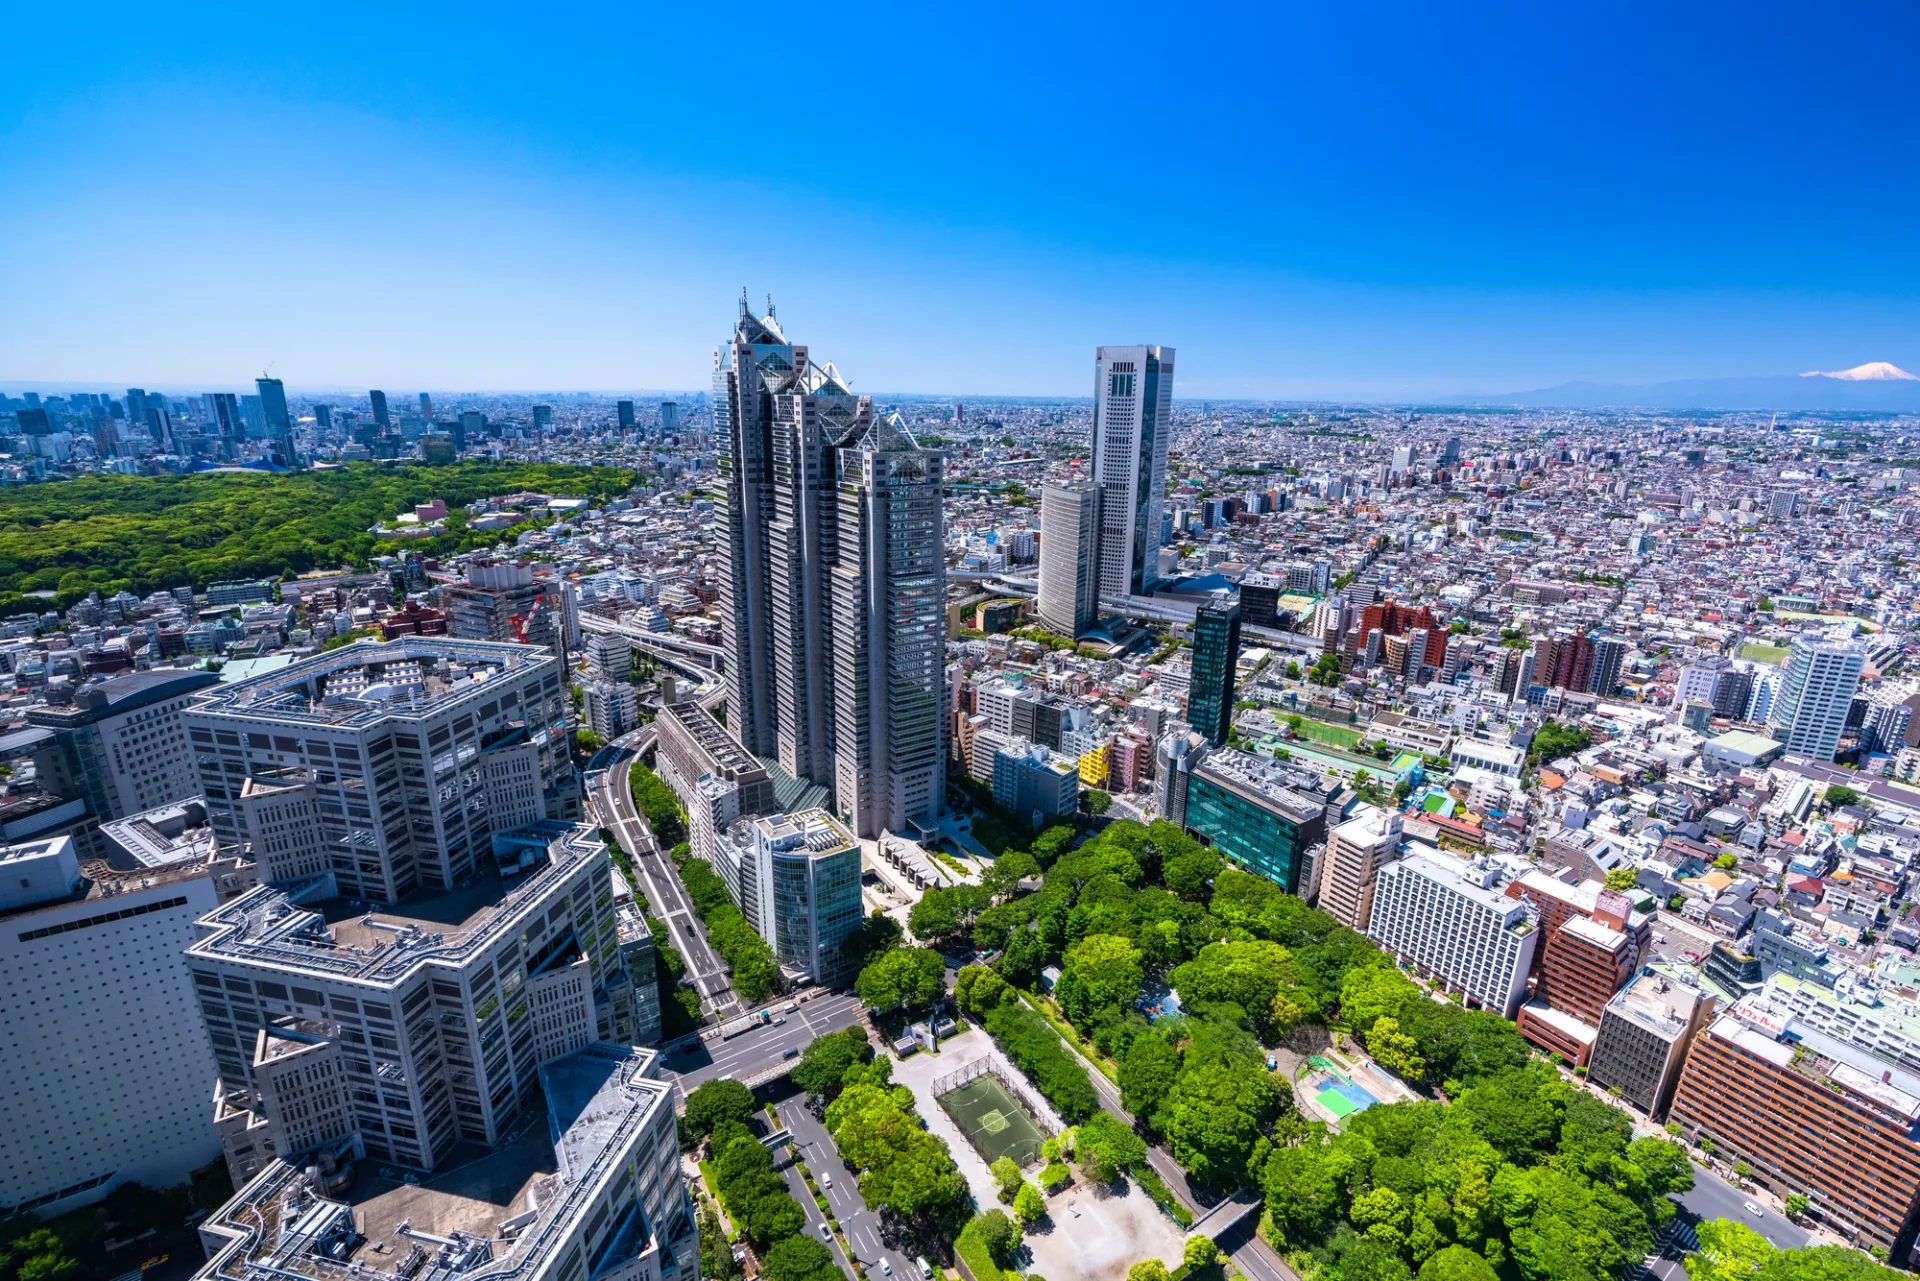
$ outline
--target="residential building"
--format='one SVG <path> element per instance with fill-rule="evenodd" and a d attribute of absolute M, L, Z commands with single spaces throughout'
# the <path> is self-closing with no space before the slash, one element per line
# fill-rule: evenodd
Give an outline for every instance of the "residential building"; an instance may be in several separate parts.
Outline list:
<path fill-rule="evenodd" d="M 64 836 L 0 849 L 0 1068 L 8 1085 L 0 1117 L 9 1157 L 0 1164 L 0 1211 L 54 1216 L 102 1197 L 120 1183 L 135 1181 L 156 1187 L 183 1183 L 194 1169 L 220 1156 L 220 1145 L 206 1124 L 206 1102 L 215 1067 L 183 953 L 194 937 L 194 921 L 219 901 L 206 849 L 178 860 L 149 866 L 129 859 L 83 861 L 74 839 Z"/>
<path fill-rule="evenodd" d="M 593 1042 L 540 1065 L 531 1076 L 523 1118 L 482 1160 L 424 1174 L 363 1161 L 356 1171 L 351 1138 L 325 1147 L 313 1158 L 275 1157 L 199 1228 L 207 1256 L 194 1281 L 282 1281 L 293 1276 L 335 1281 L 372 1274 L 440 1281 L 465 1273 L 551 1281 L 584 1275 L 611 1281 L 691 1281 L 699 1275 L 698 1229 L 678 1165 L 673 1084 L 661 1078 L 657 1051 Z M 306 1075 L 327 1078 L 311 1033 L 296 1027 L 261 1033 Z"/>
<path fill-rule="evenodd" d="M 1091 474 L 1099 492 L 1099 592 L 1104 595 L 1139 595 L 1149 593 L 1157 576 L 1157 554 L 1161 545 L 1168 448 L 1170 443 L 1175 350 L 1169 346 L 1101 346 L 1096 353 Z"/>
<path fill-rule="evenodd" d="M 1289 893 L 1298 893 L 1304 853 L 1325 838 L 1325 800 L 1312 773 L 1229 748 L 1209 752 L 1189 773 L 1183 822 L 1187 831 L 1206 842 L 1237 865 L 1273 881 Z"/>
<path fill-rule="evenodd" d="M 1077 763 L 1058 758 L 1045 747 L 1022 739 L 1015 739 L 999 749 L 994 758 L 992 782 L 995 799 L 1018 815 L 1037 815 L 1044 819 L 1068 816 L 1078 811 L 1080 783 Z"/>
<path fill-rule="evenodd" d="M 629 683 L 632 678 L 633 644 L 627 637 L 618 633 L 596 632 L 584 637 L 583 644 L 589 678 L 595 681 Z"/>
<path fill-rule="evenodd" d="M 1399 857 L 1403 831 L 1399 813 L 1375 806 L 1361 806 L 1347 820 L 1335 826 L 1328 835 L 1325 854 L 1319 861 L 1318 906 L 1348 928 L 1365 933 L 1372 913 L 1376 882 L 1381 867 Z"/>
<path fill-rule="evenodd" d="M 578 818 L 581 802 L 559 662 L 542 648 L 437 637 L 406 637 L 384 643 L 361 641 L 243 681 L 204 689 L 182 716 L 212 826 L 221 845 L 244 848 L 256 839 L 242 798 L 249 781 L 310 783 L 315 787 L 316 822 L 341 896 L 373 902 L 395 902 L 421 887 L 452 887 L 486 869 L 492 834 L 538 819 Z"/>
<path fill-rule="evenodd" d="M 1046 486 L 1042 488 L 1037 618 L 1043 627 L 1069 638 L 1077 638 L 1093 626 L 1098 614 L 1099 568 L 1096 545 L 1098 534 L 1098 492 L 1088 487 Z"/>
<path fill-rule="evenodd" d="M 1525 998 L 1527 978 L 1539 939 L 1536 918 L 1526 905 L 1500 892 L 1498 866 L 1490 862 L 1460 860 L 1437 853 L 1413 853 L 1379 868 L 1371 898 L 1368 934 L 1385 948 L 1470 1001 L 1511 1019 Z"/>
<path fill-rule="evenodd" d="M 1860 1246 L 1877 1245 L 1904 1263 L 1912 1246 L 1920 1194 L 1920 1074 L 1881 1058 L 1843 1032 L 1820 1031 L 1794 1016 L 1780 1017 L 1761 992 L 1737 1002 L 1696 1037 L 1681 1074 L 1670 1114 L 1690 1139 L 1710 1139 L 1722 1158 L 1746 1163 L 1754 1179 L 1781 1197 L 1797 1192 L 1810 1198 L 1812 1216 L 1821 1226 Z"/>
<path fill-rule="evenodd" d="M 1231 730 L 1240 647 L 1240 612 L 1238 603 L 1200 606 L 1192 627 L 1192 677 L 1188 695 L 1188 720 L 1214 747 L 1224 745 Z"/>
<path fill-rule="evenodd" d="M 1598 1024 L 1598 1036 L 1588 1063 L 1588 1080 L 1601 1088 L 1620 1090 L 1623 1099 L 1653 1119 L 1665 1116 L 1692 1043 L 1716 1006 L 1716 997 L 1669 975 L 1650 968 L 1643 970 L 1606 1004 Z"/>
<path fill-rule="evenodd" d="M 583 702 L 589 729 L 604 742 L 612 742 L 640 724 L 637 693 L 632 685 L 624 680 L 614 681 L 594 681 L 583 687 Z"/>
<path fill-rule="evenodd" d="M 1783 668 L 1780 690 L 1774 701 L 1767 721 L 1785 745 L 1787 753 L 1824 762 L 1832 762 L 1864 666 L 1865 650 L 1858 642 L 1832 642 L 1813 632 L 1795 638 Z"/>
<path fill-rule="evenodd" d="M 56 750 L 42 758 L 54 768 L 54 777 L 41 777 L 42 786 L 51 793 L 83 799 L 95 824 L 136 814 L 193 796 L 201 791 L 181 714 L 196 694 L 219 683 L 215 673 L 176 669 L 157 669 L 128 673 L 108 680 L 89 682 L 75 691 L 70 705 L 46 704 L 28 709 L 27 724 L 53 731 Z M 103 852 L 91 825 L 78 834 L 82 856 L 95 857 Z"/>

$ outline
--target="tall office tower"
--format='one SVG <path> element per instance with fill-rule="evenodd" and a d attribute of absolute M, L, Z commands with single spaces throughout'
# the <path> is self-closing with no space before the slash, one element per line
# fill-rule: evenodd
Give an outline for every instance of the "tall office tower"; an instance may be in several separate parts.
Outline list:
<path fill-rule="evenodd" d="M 368 392 L 373 418 L 381 434 L 386 434 L 392 430 L 391 420 L 387 397 L 383 390 L 375 389 Z"/>
<path fill-rule="evenodd" d="M 679 404 L 674 401 L 663 401 L 660 406 L 661 424 L 661 430 L 663 434 L 673 434 L 679 431 L 680 425 Z"/>
<path fill-rule="evenodd" d="M 1417 446 L 1410 444 L 1395 446 L 1392 463 L 1392 470 L 1396 472 L 1405 472 L 1413 469 L 1417 453 Z"/>
<path fill-rule="evenodd" d="M 1327 802 L 1318 776 L 1300 768 L 1233 749 L 1208 752 L 1189 772 L 1182 825 L 1239 866 L 1272 880 L 1288 893 L 1301 893 L 1307 851 L 1324 839 Z"/>
<path fill-rule="evenodd" d="M 776 758 L 785 772 L 832 788 L 836 810 L 862 838 L 939 815 L 943 795 L 945 722 L 940 700 L 944 641 L 943 456 L 921 448 L 896 417 L 876 421 L 870 397 L 856 397 L 832 365 L 811 363 L 806 347 L 789 343 L 773 314 L 755 318 L 743 299 L 735 333 L 715 354 L 714 410 L 722 496 L 717 510 L 725 547 L 721 602 L 728 657 L 729 727 L 751 755 Z"/>
<path fill-rule="evenodd" d="M 46 705 L 27 710 L 28 725 L 53 732 L 55 751 L 45 758 L 50 767 L 40 770 L 40 783 L 49 793 L 84 799 L 91 821 L 75 834 L 83 858 L 104 856 L 96 825 L 190 797 L 201 790 L 181 715 L 197 693 L 219 682 L 213 673 L 155 668 L 81 686 L 69 705 Z"/>
<path fill-rule="evenodd" d="M 634 401 L 622 399 L 616 402 L 617 417 L 619 430 L 624 434 L 632 433 L 636 422 Z"/>
<path fill-rule="evenodd" d="M 1098 588 L 1095 543 L 1098 517 L 1096 492 L 1088 488 L 1047 485 L 1042 489 L 1038 603 L 1037 616 L 1043 626 L 1072 640 L 1092 627 L 1097 616 Z"/>
<path fill-rule="evenodd" d="M 1450 436 L 1445 439 L 1439 461 L 1441 466 L 1451 466 L 1460 462 L 1461 450 L 1461 439 L 1457 436 Z"/>
<path fill-rule="evenodd" d="M 1106 595 L 1145 594 L 1157 576 L 1157 553 L 1162 544 L 1162 527 L 1174 370 L 1174 348 L 1156 346 L 1116 346 L 1097 349 L 1091 475 L 1099 493 L 1099 592 Z"/>
<path fill-rule="evenodd" d="M 292 424 L 282 380 L 264 377 L 255 380 L 268 438 L 274 442 L 276 454 L 284 466 L 293 467 L 296 462 L 292 436 Z"/>
<path fill-rule="evenodd" d="M 536 404 L 531 407 L 532 423 L 536 433 L 544 433 L 552 428 L 552 406 L 544 404 Z"/>
<path fill-rule="evenodd" d="M 584 687 L 584 702 L 588 728 L 604 742 L 611 742 L 639 725 L 639 715 L 637 693 L 631 684 L 623 679 L 618 681 L 592 681 Z"/>
<path fill-rule="evenodd" d="M 0 1111 L 9 1156 L 0 1166 L 0 1206 L 52 1216 L 103 1197 L 117 1184 L 136 1180 L 151 1186 L 175 1186 L 220 1152 L 205 1120 L 213 1059 L 182 953 L 194 937 L 194 919 L 217 906 L 216 889 L 203 859 L 148 867 L 129 860 L 118 868 L 81 858 L 70 836 L 0 848 L 0 1027 L 0 1069 L 10 1088 Z"/>
<path fill-rule="evenodd" d="M 45 436 L 51 433 L 51 424 L 47 409 L 32 407 L 16 411 L 16 419 L 22 434 L 33 436 Z"/>
<path fill-rule="evenodd" d="M 147 407 L 147 395 L 143 388 L 129 388 L 126 393 L 125 406 L 127 419 L 130 423 L 141 424 L 146 423 L 145 411 Z"/>
<path fill-rule="evenodd" d="M 175 441 L 171 416 L 166 409 L 150 404 L 146 411 L 148 432 L 157 445 L 171 450 Z"/>
<path fill-rule="evenodd" d="M 1628 646 L 1623 639 L 1609 636 L 1595 636 L 1592 640 L 1592 658 L 1587 689 L 1591 692 L 1605 697 L 1613 694 L 1619 683 L 1620 676 Z"/>
<path fill-rule="evenodd" d="M 594 633 L 586 638 L 583 646 L 589 674 L 594 681 L 628 683 L 632 677 L 633 644 L 626 636 L 618 633 Z"/>
<path fill-rule="evenodd" d="M 578 781 L 569 757 L 571 734 L 558 661 L 541 649 L 437 637 L 406 637 L 386 643 L 360 642 L 248 680 L 205 690 L 183 715 L 187 740 L 197 754 L 210 827 L 223 846 L 242 847 L 263 837 L 249 826 L 247 785 L 314 785 L 315 824 L 328 851 L 330 874 L 341 896 L 371 902 L 392 902 L 424 887 L 446 888 L 485 873 L 492 863 L 489 840 L 496 833 L 541 819 L 572 819 L 578 811 Z"/>
<path fill-rule="evenodd" d="M 431 420 L 433 416 L 432 402 L 429 393 L 422 392 L 417 395 L 420 411 L 420 416 Z"/>
<path fill-rule="evenodd" d="M 1794 640 L 1767 720 L 1785 744 L 1788 753 L 1831 762 L 1862 673 L 1866 651 L 1856 642 L 1828 641 L 1816 633 L 1806 633 Z"/>
<path fill-rule="evenodd" d="M 456 449 L 464 449 L 473 444 L 486 435 L 488 428 L 488 419 L 485 413 L 478 411 L 463 411 L 458 417 L 456 431 Z"/>
<path fill-rule="evenodd" d="M 1225 743 L 1231 727 L 1240 644 L 1240 612 L 1238 602 L 1226 605 L 1210 605 L 1199 607 L 1192 629 L 1191 683 L 1188 694 L 1188 720 L 1215 748 Z"/>
<path fill-rule="evenodd" d="M 834 555 L 829 575 L 832 587 L 834 786 L 838 811 L 862 839 L 933 823 L 944 810 L 947 718 L 941 713 L 945 640 L 944 453 L 922 449 L 897 414 L 874 420 L 869 398 L 861 398 L 854 425 L 835 454 L 839 476 Z"/>
<path fill-rule="evenodd" d="M 204 398 L 210 422 L 220 439 L 236 441 L 246 438 L 246 427 L 238 398 L 235 393 L 208 393 Z"/>
<path fill-rule="evenodd" d="M 322 429 L 329 429 L 333 426 L 331 410 L 331 406 L 323 403 L 313 405 L 316 427 Z"/>
<path fill-rule="evenodd" d="M 758 885 L 741 883 L 739 867 L 715 860 L 716 836 L 740 819 L 776 812 L 775 793 L 770 773 L 696 700 L 667 705 L 654 722 L 658 733 L 657 766 L 661 776 L 681 799 L 688 814 L 689 844 L 694 855 L 712 862 L 727 882 L 737 904 L 755 900 Z"/>

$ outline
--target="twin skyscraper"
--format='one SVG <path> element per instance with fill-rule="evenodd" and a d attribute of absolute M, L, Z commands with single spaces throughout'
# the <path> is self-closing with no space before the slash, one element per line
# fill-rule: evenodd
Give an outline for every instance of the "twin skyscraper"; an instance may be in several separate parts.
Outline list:
<path fill-rule="evenodd" d="M 831 789 L 835 809 L 860 838 L 931 827 L 944 810 L 947 723 L 942 690 L 945 661 L 944 454 L 923 448 L 897 415 L 875 416 L 871 397 L 856 395 L 831 363 L 818 363 L 783 334 L 769 300 L 766 316 L 753 315 L 743 295 L 735 331 L 715 352 L 713 406 L 722 497 L 716 508 L 726 570 L 720 595 L 727 647 L 728 728 L 748 750 L 793 776 Z"/>
<path fill-rule="evenodd" d="M 1164 542 L 1164 504 L 1174 368 L 1174 348 L 1160 346 L 1117 346 L 1097 348 L 1091 457 L 1088 480 L 1081 486 L 1047 486 L 1042 493 L 1037 615 L 1045 628 L 1075 638 L 1095 625 L 1100 597 L 1148 595 L 1158 574 L 1158 553 Z"/>

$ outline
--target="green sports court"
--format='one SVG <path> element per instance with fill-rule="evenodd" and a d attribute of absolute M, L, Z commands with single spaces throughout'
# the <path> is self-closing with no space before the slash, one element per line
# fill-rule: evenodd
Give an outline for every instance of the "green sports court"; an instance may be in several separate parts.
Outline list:
<path fill-rule="evenodd" d="M 1010 1094 L 994 1075 L 987 1072 L 938 1097 L 938 1101 L 982 1158 L 990 1165 L 1004 1155 L 1023 1168 L 1039 1160 L 1044 1136 L 1037 1122 Z"/>

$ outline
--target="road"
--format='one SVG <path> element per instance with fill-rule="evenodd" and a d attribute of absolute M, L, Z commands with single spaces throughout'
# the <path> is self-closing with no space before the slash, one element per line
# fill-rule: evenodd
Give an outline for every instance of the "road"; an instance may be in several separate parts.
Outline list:
<path fill-rule="evenodd" d="M 776 1117 L 793 1135 L 794 1145 L 819 1183 L 825 1176 L 832 1179 L 832 1187 L 821 1187 L 857 1258 L 869 1271 L 870 1281 L 886 1277 L 879 1267 L 884 1258 L 892 1270 L 891 1281 L 919 1281 L 919 1270 L 911 1258 L 881 1242 L 879 1216 L 864 1206 L 853 1172 L 844 1164 L 824 1126 L 807 1110 L 804 1095 L 792 1097 L 776 1106 Z M 795 1192 L 809 1218 L 810 1231 L 818 1238 L 820 1211 L 803 1189 Z"/>
<path fill-rule="evenodd" d="M 743 1080 L 764 1069 L 784 1064 L 787 1049 L 801 1049 L 818 1037 L 855 1025 L 858 1021 L 859 1000 L 851 994 L 831 993 L 801 1003 L 796 1012 L 786 1013 L 782 1003 L 771 1007 L 786 1023 L 762 1025 L 725 1042 L 715 1037 L 690 1047 L 668 1051 L 662 1058 L 663 1075 L 676 1078 L 684 1094 L 721 1075 Z"/>
<path fill-rule="evenodd" d="M 1695 1166 L 1695 1188 L 1674 1198 L 1681 1204 L 1683 1214 L 1699 1221 L 1723 1218 L 1743 1223 L 1769 1239 L 1780 1249 L 1801 1249 L 1811 1242 L 1811 1234 L 1771 1209 L 1764 1209 L 1757 1215 L 1747 1211 L 1743 1205 L 1750 1200 L 1761 1205 L 1759 1200 L 1740 1190 L 1715 1174 Z"/>
<path fill-rule="evenodd" d="M 653 912 L 666 922 L 673 945 L 688 963 L 688 979 L 701 997 L 703 1009 L 721 1020 L 745 1012 L 730 985 L 730 972 L 708 941 L 670 859 L 661 851 L 632 797 L 629 781 L 630 763 L 653 744 L 653 732 L 650 728 L 638 731 L 619 745 L 627 750 L 614 754 L 610 766 L 592 778 L 588 794 L 598 822 L 613 832 L 631 858 L 642 884 L 634 887 L 645 895 Z"/>

